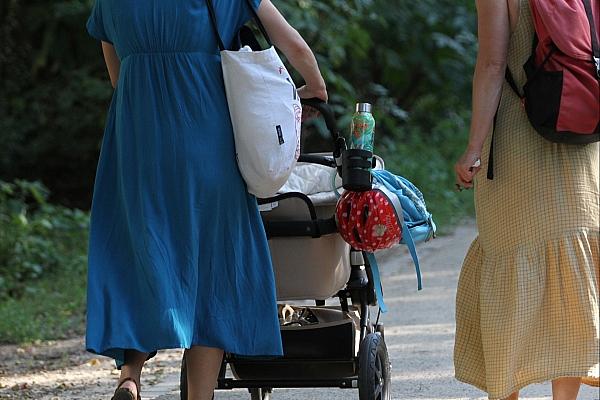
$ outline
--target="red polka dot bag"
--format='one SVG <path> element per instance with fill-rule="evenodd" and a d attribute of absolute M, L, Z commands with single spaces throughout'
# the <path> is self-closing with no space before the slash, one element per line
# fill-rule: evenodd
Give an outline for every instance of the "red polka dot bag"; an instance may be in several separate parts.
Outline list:
<path fill-rule="evenodd" d="M 339 231 L 344 240 L 357 250 L 372 252 L 390 247 L 400 242 L 402 235 L 401 223 L 402 209 L 398 200 L 394 201 L 393 194 L 383 187 L 379 187 L 371 190 L 362 192 L 346 191 L 339 200 L 336 210 L 336 217 Z"/>

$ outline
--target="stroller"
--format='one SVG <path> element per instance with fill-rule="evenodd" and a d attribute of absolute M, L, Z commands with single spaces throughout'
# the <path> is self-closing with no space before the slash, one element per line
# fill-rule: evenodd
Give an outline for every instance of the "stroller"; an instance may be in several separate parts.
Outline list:
<path fill-rule="evenodd" d="M 284 356 L 270 359 L 257 359 L 225 354 L 219 375 L 217 389 L 248 388 L 251 400 L 268 400 L 274 388 L 327 387 L 358 390 L 360 400 L 387 400 L 391 399 L 390 384 L 390 362 L 384 338 L 384 326 L 379 320 L 380 313 L 373 322 L 370 306 L 378 306 L 372 270 L 365 255 L 345 242 L 338 233 L 334 216 L 337 200 L 336 191 L 318 192 L 319 181 L 331 190 L 337 174 L 341 175 L 341 154 L 345 147 L 344 139 L 340 137 L 333 114 L 326 103 L 313 100 L 303 100 L 303 104 L 311 106 L 320 112 L 332 137 L 334 151 L 330 153 L 301 154 L 296 169 L 280 193 L 274 197 L 258 200 L 273 262 Z M 187 370 L 184 356 L 182 363 L 180 383 L 182 400 L 187 400 Z M 374 156 L 375 168 L 383 168 L 383 160 Z M 324 300 L 337 298 L 339 305 L 326 305 Z M 303 177 L 310 177 L 310 185 L 303 184 Z M 233 376 L 227 375 L 227 365 Z"/>

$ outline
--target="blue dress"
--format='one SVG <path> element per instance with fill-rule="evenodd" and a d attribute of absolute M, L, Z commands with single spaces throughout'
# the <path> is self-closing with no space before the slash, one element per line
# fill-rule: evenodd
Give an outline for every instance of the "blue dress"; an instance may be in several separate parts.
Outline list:
<path fill-rule="evenodd" d="M 220 348 L 232 353 L 249 356 L 270 356 L 282 354 L 273 274 L 268 246 L 255 198 L 248 194 L 236 163 L 232 128 L 227 106 L 217 45 L 204 0 L 97 0 L 86 27 L 93 37 L 113 44 L 121 62 L 119 79 L 110 104 L 95 183 L 90 230 L 86 346 L 89 351 L 111 357 L 122 365 L 125 348 L 148 352 L 169 348 L 187 348 L 198 345 Z M 221 34 L 225 43 L 231 43 L 237 31 L 251 16 L 246 0 L 213 0 Z M 261 0 L 251 0 L 256 8 Z"/>

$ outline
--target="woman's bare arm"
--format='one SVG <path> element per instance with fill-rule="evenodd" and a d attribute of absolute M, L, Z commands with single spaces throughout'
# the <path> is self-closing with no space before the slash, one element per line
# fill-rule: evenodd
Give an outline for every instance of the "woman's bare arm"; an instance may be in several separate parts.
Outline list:
<path fill-rule="evenodd" d="M 510 25 L 509 10 L 507 0 L 476 0 L 478 19 L 478 39 L 479 47 L 473 80 L 472 103 L 472 117 L 470 129 L 469 142 L 466 150 L 455 166 L 458 183 L 466 187 L 471 187 L 473 177 L 481 168 L 471 168 L 476 160 L 480 158 L 484 141 L 492 128 L 493 121 L 500 99 L 507 61 L 508 46 L 510 35 Z"/>
<path fill-rule="evenodd" d="M 327 93 L 325 83 L 321 75 L 317 62 L 313 53 L 305 41 L 301 36 L 285 19 L 271 2 L 270 0 L 262 0 L 257 12 L 260 19 L 275 46 L 282 51 L 292 65 L 300 74 L 304 78 L 306 86 L 298 90 L 301 97 L 317 97 L 327 101 Z"/>
<path fill-rule="evenodd" d="M 478 24 L 478 35 L 479 47 L 473 83 L 473 113 L 470 132 L 469 146 L 480 151 L 487 135 L 490 131 L 500 98 L 506 67 L 510 28 L 508 5 L 506 1 L 492 0 L 477 0 Z"/>
<path fill-rule="evenodd" d="M 102 41 L 102 48 L 106 65 L 108 70 L 109 75 L 113 88 L 117 88 L 116 87 L 118 80 L 120 68 L 120 61 L 113 46 L 109 43 Z"/>

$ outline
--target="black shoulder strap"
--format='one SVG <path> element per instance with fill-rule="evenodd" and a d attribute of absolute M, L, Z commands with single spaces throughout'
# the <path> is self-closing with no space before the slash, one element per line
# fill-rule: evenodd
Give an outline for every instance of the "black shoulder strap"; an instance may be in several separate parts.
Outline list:
<path fill-rule="evenodd" d="M 590 25 L 592 45 L 593 54 L 593 58 L 595 65 L 598 78 L 600 78 L 600 47 L 598 41 L 596 28 L 591 5 L 590 0 L 583 0 L 584 6 L 588 20 Z"/>
<path fill-rule="evenodd" d="M 492 181 L 494 178 L 494 143 L 498 112 L 500 106 L 501 98 L 499 101 L 498 107 L 494 116 L 492 130 L 492 135 L 490 143 L 489 154 L 488 158 L 487 179 Z"/>
<path fill-rule="evenodd" d="M 205 0 L 209 14 L 210 18 L 212 27 L 218 42 L 219 48 L 221 51 L 226 50 L 223 42 L 218 30 L 218 26 L 214 6 L 212 0 Z M 250 0 L 246 0 L 247 5 L 251 11 L 254 20 L 269 45 L 272 46 L 271 38 L 269 37 L 265 28 L 257 14 Z"/>
<path fill-rule="evenodd" d="M 266 30 L 254 8 L 250 0 L 246 0 L 248 6 L 251 11 L 253 18 L 259 29 L 263 35 L 269 45 L 271 46 L 273 45 L 271 40 Z"/>
<path fill-rule="evenodd" d="M 520 92 L 520 91 L 508 66 L 507 65 L 505 72 L 505 79 L 511 88 L 515 93 L 518 97 L 522 98 L 523 96 Z"/>
<path fill-rule="evenodd" d="M 497 121 L 498 113 L 502 99 L 501 95 L 494 117 L 493 121 L 492 134 L 490 145 L 488 161 L 487 176 L 488 180 L 493 180 L 494 176 L 494 151 L 495 133 Z M 508 66 L 507 65 L 505 72 L 505 79 L 509 85 L 515 93 L 519 98 L 523 98 Z"/>
<path fill-rule="evenodd" d="M 221 37 L 219 33 L 218 28 L 215 11 L 213 5 L 212 0 L 205 0 L 209 14 L 209 15 L 211 22 L 212 27 L 218 42 L 219 48 L 221 51 L 225 50 L 225 46 L 224 45 Z"/>

